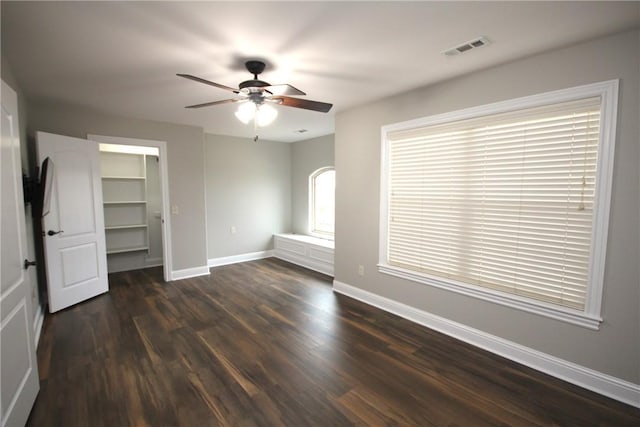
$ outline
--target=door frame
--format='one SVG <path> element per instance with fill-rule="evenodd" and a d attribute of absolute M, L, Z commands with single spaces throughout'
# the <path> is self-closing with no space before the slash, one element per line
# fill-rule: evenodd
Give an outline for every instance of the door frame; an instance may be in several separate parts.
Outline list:
<path fill-rule="evenodd" d="M 159 168 L 161 193 L 162 199 L 161 208 L 162 222 L 161 220 L 163 255 L 163 275 L 166 282 L 170 281 L 172 268 L 171 233 L 169 196 L 167 150 L 167 145 L 166 141 L 152 140 L 91 134 L 87 134 L 87 139 L 100 143 L 135 146 L 150 147 L 156 147 L 159 151 Z"/>

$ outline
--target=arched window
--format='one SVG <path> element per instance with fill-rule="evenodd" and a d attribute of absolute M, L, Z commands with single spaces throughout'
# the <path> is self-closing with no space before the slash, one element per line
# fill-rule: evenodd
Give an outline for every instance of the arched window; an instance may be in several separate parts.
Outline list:
<path fill-rule="evenodd" d="M 310 234 L 330 239 L 334 239 L 335 207 L 335 169 L 331 167 L 325 167 L 317 170 L 310 175 L 309 182 L 309 230 Z"/>

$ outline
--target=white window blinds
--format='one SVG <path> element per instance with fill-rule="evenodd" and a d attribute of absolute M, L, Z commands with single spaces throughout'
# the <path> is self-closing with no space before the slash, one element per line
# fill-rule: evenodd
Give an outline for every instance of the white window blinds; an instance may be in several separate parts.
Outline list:
<path fill-rule="evenodd" d="M 388 191 L 386 255 L 388 265 L 422 273 L 426 275 L 499 291 L 578 310 L 584 310 L 588 287 L 595 185 L 600 129 L 600 96 L 586 99 L 414 129 L 391 131 L 387 134 L 387 185 Z"/>

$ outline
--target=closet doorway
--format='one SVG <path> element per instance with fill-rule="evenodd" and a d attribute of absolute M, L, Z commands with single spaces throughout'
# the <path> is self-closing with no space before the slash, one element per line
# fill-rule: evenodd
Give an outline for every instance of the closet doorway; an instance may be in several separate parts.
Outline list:
<path fill-rule="evenodd" d="M 171 275 L 171 249 L 166 142 L 89 134 L 88 139 L 99 143 L 104 210 L 107 257 L 107 267 L 109 273 L 139 269 L 163 265 L 164 280 L 169 282 Z"/>

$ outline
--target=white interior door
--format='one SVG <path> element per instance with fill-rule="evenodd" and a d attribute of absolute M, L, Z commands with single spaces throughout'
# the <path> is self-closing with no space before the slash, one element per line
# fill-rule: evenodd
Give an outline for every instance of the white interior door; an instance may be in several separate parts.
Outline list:
<path fill-rule="evenodd" d="M 49 156 L 53 163 L 53 178 L 49 213 L 43 217 L 44 243 L 47 275 L 49 306 L 50 312 L 55 312 L 108 291 L 103 203 L 100 172 L 98 142 L 41 132 L 37 132 L 38 157 L 40 163 Z"/>
<path fill-rule="evenodd" d="M 22 173 L 18 129 L 17 94 L 3 81 L 1 89 L 2 111 L 1 124 L 0 172 L 1 176 L 0 193 L 1 206 L 0 215 L 0 275 L 1 279 L 0 294 L 0 375 L 1 379 L 0 396 L 0 417 L 2 426 L 21 426 L 25 424 L 39 389 L 39 383 L 32 324 L 31 285 L 26 269 L 27 243 L 26 239 L 25 216 L 22 185 Z"/>

